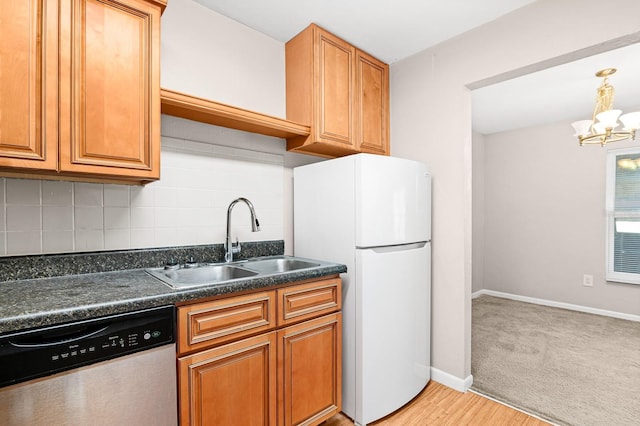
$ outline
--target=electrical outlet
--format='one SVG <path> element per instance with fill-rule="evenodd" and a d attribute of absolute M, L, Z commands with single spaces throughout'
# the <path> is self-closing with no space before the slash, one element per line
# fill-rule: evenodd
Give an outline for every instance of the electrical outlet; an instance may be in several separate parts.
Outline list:
<path fill-rule="evenodd" d="M 583 286 L 593 287 L 593 275 L 589 275 L 585 274 L 583 276 Z"/>

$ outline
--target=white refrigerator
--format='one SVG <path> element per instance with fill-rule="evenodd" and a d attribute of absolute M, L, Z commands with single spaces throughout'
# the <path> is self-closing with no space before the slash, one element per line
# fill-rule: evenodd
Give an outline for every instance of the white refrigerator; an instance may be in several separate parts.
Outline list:
<path fill-rule="evenodd" d="M 323 259 L 345 264 L 349 270 L 343 276 L 343 412 L 353 419 L 357 425 L 365 425 L 387 415 L 406 404 L 424 388 L 430 379 L 431 179 L 428 167 L 422 163 L 398 158 L 367 154 L 358 154 L 294 168 L 294 252 L 296 256 Z"/>

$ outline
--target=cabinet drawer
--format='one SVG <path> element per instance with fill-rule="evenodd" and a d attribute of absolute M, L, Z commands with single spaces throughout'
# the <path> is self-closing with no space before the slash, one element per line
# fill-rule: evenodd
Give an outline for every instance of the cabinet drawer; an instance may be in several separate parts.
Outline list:
<path fill-rule="evenodd" d="M 340 310 L 342 305 L 341 288 L 341 278 L 334 278 L 285 288 L 277 290 L 278 317 L 277 322 L 279 326 L 287 325 L 322 315 Z"/>
<path fill-rule="evenodd" d="M 275 291 L 269 291 L 227 298 L 219 300 L 180 307 L 178 311 L 178 324 L 179 352 L 184 353 L 199 349 L 202 349 L 250 335 L 270 330 L 275 327 Z"/>

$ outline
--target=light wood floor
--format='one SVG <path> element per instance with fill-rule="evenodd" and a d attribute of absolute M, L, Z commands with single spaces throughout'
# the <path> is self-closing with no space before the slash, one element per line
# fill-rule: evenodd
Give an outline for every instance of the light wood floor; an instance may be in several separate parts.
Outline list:
<path fill-rule="evenodd" d="M 404 407 L 392 414 L 371 424 L 375 426 L 389 426 L 393 425 L 412 426 L 453 425 L 457 426 L 468 425 L 497 425 L 549 426 L 547 423 L 472 392 L 461 393 L 431 380 L 427 386 L 417 397 Z M 342 414 L 338 414 L 325 422 L 322 426 L 353 426 L 353 421 Z"/>

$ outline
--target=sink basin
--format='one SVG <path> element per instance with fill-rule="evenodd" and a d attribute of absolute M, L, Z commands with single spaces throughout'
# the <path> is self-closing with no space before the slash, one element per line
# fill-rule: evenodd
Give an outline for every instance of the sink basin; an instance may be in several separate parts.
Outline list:
<path fill-rule="evenodd" d="M 234 266 L 226 265 L 205 265 L 192 268 L 168 269 L 161 268 L 147 269 L 147 272 L 161 280 L 173 288 L 181 288 L 197 286 L 210 285 L 240 278 L 246 278 L 258 275 L 258 272 Z"/>
<path fill-rule="evenodd" d="M 263 274 L 282 273 L 302 269 L 320 266 L 320 264 L 298 259 L 284 258 L 270 258 L 272 259 L 251 260 L 247 261 L 243 266 L 249 269 L 257 271 Z"/>
<path fill-rule="evenodd" d="M 199 264 L 179 266 L 175 269 L 157 268 L 149 268 L 145 271 L 160 280 L 171 288 L 178 289 L 200 286 L 217 285 L 225 284 L 230 281 L 287 273 L 327 265 L 325 262 L 287 256 L 275 256 L 271 257 L 257 257 L 231 263 Z"/>

